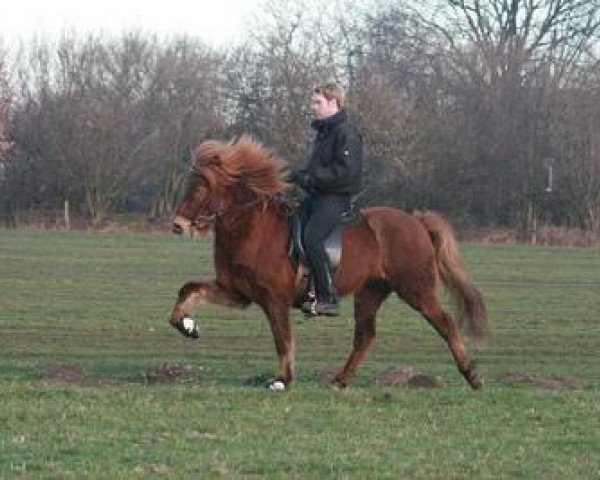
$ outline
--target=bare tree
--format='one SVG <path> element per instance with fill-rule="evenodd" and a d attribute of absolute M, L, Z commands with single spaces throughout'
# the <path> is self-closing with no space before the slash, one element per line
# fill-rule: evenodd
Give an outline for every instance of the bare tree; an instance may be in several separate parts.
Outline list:
<path fill-rule="evenodd" d="M 11 144 L 8 131 L 9 125 L 9 116 L 13 95 L 13 90 L 9 81 L 9 74 L 5 50 L 1 48 L 1 43 L 0 45 L 0 166 L 4 160 L 5 161 L 9 154 L 11 149 Z"/>
<path fill-rule="evenodd" d="M 20 69 L 11 73 L 0 53 L 0 97 L 4 78 L 14 79 L 11 92 L 0 101 L 0 121 L 8 125 L 16 147 L 3 167 L 0 196 L 6 208 L 14 213 L 40 210 L 50 214 L 66 201 L 96 224 L 111 212 L 136 211 L 159 217 L 169 214 L 176 202 L 188 164 L 190 148 L 206 137 L 230 138 L 245 131 L 272 146 L 293 164 L 302 161 L 309 143 L 310 90 L 316 84 L 334 79 L 348 89 L 348 110 L 358 118 L 365 141 L 365 162 L 369 188 L 362 197 L 369 202 L 400 204 L 408 208 L 437 208 L 471 223 L 518 226 L 525 237 L 539 221 L 552 221 L 598 229 L 600 172 L 598 154 L 600 62 L 598 48 L 600 5 L 596 0 L 431 0 L 406 6 L 396 2 L 344 0 L 322 4 L 268 0 L 242 46 L 216 51 L 189 36 L 164 41 L 134 32 L 119 37 L 66 35 L 56 45 L 40 40 L 19 52 Z M 547 193 L 545 160 L 554 158 L 555 187 Z M 5 124 L 0 135 L 8 136 Z"/>
<path fill-rule="evenodd" d="M 307 13 L 294 5 L 288 15 L 282 10 L 283 2 L 270 2 L 261 18 L 270 28 L 257 30 L 246 44 L 230 52 L 225 70 L 224 94 L 230 104 L 235 133 L 245 131 L 253 134 L 264 142 L 273 146 L 292 163 L 303 157 L 307 144 L 307 126 L 310 115 L 309 108 L 310 89 L 320 80 L 319 76 L 327 76 L 328 67 L 319 59 L 307 29 Z"/>
<path fill-rule="evenodd" d="M 529 231 L 542 213 L 545 196 L 539 182 L 543 172 L 543 159 L 554 154 L 550 150 L 550 99 L 569 85 L 589 58 L 600 27 L 600 4 L 591 0 L 516 0 L 509 2 L 502 0 L 440 0 L 434 10 L 429 3 L 424 7 L 413 7 L 420 21 L 435 28 L 439 33 L 445 49 L 439 51 L 438 60 L 444 71 L 444 94 L 462 109 L 451 124 L 460 126 L 463 139 L 462 153 L 457 151 L 464 171 L 471 177 L 461 190 L 472 192 L 471 200 L 464 198 L 459 203 L 475 206 L 476 215 L 483 219 L 494 215 L 508 223 L 517 222 L 522 231 Z"/>
<path fill-rule="evenodd" d="M 136 155 L 148 134 L 147 129 L 140 118 L 140 107 L 147 84 L 147 67 L 145 63 L 152 54 L 152 44 L 137 34 L 125 35 L 119 40 L 104 40 L 100 37 L 88 36 L 83 43 L 79 44 L 68 39 L 59 45 L 58 57 L 57 106 L 56 113 L 64 112 L 62 127 L 57 134 L 64 133 L 55 145 L 65 176 L 78 181 L 83 188 L 85 203 L 92 223 L 96 225 L 101 222 L 109 209 L 124 196 L 132 172 L 135 168 Z"/>
<path fill-rule="evenodd" d="M 84 208 L 93 224 L 99 224 L 109 209 L 122 200 L 142 142 L 148 134 L 140 119 L 140 104 L 146 84 L 144 65 L 151 48 L 151 43 L 134 34 L 115 41 L 91 35 L 80 42 L 75 36 L 64 37 L 57 46 L 55 57 L 51 52 L 50 45 L 44 44 L 33 50 L 30 63 L 22 74 L 27 109 L 23 111 L 19 141 L 30 161 L 32 176 L 37 170 L 41 183 L 40 188 L 48 197 L 45 202 L 57 208 L 65 201 Z"/>
<path fill-rule="evenodd" d="M 427 201 L 428 193 L 427 189 L 420 188 L 429 176 L 429 165 L 425 157 L 426 130 L 421 123 L 422 118 L 413 98 L 401 94 L 394 80 L 394 75 L 383 64 L 367 63 L 361 69 L 353 91 L 353 104 L 359 113 L 358 119 L 364 136 L 366 187 L 361 199 L 368 203 L 389 203 L 400 204 L 407 208 L 415 207 Z"/>
<path fill-rule="evenodd" d="M 222 55 L 216 53 L 196 40 L 186 37 L 174 40 L 158 53 L 155 68 L 151 74 L 151 83 L 143 106 L 146 119 L 153 127 L 156 134 L 143 151 L 144 162 L 140 166 L 144 174 L 139 177 L 143 187 L 150 187 L 150 213 L 152 217 L 159 217 L 171 213 L 177 201 L 187 170 L 190 151 L 199 141 L 211 136 L 220 136 L 223 129 L 223 112 L 224 107 L 220 93 L 219 79 L 221 72 L 219 66 L 222 62 Z"/>
<path fill-rule="evenodd" d="M 561 213 L 566 216 L 572 225 L 593 230 L 600 231 L 600 89 L 580 90 L 562 91 L 560 97 L 555 99 L 556 107 L 552 120 L 552 143 L 557 159 L 554 163 L 557 176 L 557 188 L 555 194 L 561 202 L 553 205 L 554 209 L 560 209 Z M 553 210 L 547 214 L 556 214 Z"/>
<path fill-rule="evenodd" d="M 84 212 L 95 226 L 110 212 L 119 209 L 134 209 L 158 216 L 170 213 L 176 200 L 191 148 L 200 140 L 221 129 L 219 89 L 219 57 L 199 42 L 189 38 L 177 38 L 161 46 L 156 39 L 134 32 L 117 38 L 92 35 L 82 38 L 74 34 L 63 37 L 56 46 L 43 42 L 30 48 L 28 61 L 21 65 L 22 100 L 18 113 L 17 141 L 24 147 L 20 175 L 37 184 L 35 202 L 30 197 L 29 204 L 56 210 L 67 199 L 76 211 Z"/>
<path fill-rule="evenodd" d="M 330 81 L 336 81 L 349 88 L 348 63 L 348 51 L 356 46 L 355 41 L 359 34 L 351 19 L 360 17 L 358 13 L 354 15 L 349 7 L 352 2 L 331 2 L 323 5 L 305 1 L 291 3 L 280 0 L 271 0 L 264 3 L 264 8 L 245 45 L 230 52 L 225 70 L 227 80 L 225 92 L 230 102 L 235 120 L 235 132 L 248 131 L 273 146 L 292 163 L 301 162 L 306 152 L 310 136 L 308 125 L 310 120 L 310 92 L 315 85 Z"/>

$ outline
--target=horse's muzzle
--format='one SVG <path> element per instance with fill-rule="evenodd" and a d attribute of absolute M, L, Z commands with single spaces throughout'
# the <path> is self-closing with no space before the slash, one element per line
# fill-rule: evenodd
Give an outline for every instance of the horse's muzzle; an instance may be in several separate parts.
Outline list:
<path fill-rule="evenodd" d="M 185 232 L 184 231 L 183 227 L 179 224 L 175 222 L 172 225 L 172 233 L 176 234 L 177 235 L 181 235 Z"/>
<path fill-rule="evenodd" d="M 185 234 L 190 232 L 191 228 L 191 224 L 187 219 L 180 215 L 176 215 L 172 220 L 172 233 L 179 235 Z"/>

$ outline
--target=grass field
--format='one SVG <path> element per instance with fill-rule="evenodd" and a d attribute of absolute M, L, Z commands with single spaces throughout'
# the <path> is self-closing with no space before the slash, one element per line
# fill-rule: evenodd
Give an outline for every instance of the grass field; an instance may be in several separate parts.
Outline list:
<path fill-rule="evenodd" d="M 19 231 L 0 231 L 0 478 L 275 478 L 286 479 L 457 478 L 600 478 L 600 253 L 596 250 L 510 246 L 462 245 L 465 258 L 487 299 L 492 334 L 477 363 L 486 383 L 482 392 L 471 392 L 456 370 L 445 345 L 422 319 L 394 298 L 387 301 L 380 314 L 377 340 L 349 390 L 333 392 L 315 371 L 341 365 L 349 350 L 352 335 L 351 302 L 345 300 L 343 317 L 306 322 L 296 311 L 293 315 L 298 344 L 297 381 L 288 392 L 269 392 L 259 386 L 277 367 L 269 327 L 256 307 L 239 312 L 210 307 L 197 312 L 201 335 L 198 341 L 186 339 L 167 325 L 167 317 L 178 288 L 188 279 L 213 276 L 209 244 L 165 235 L 107 234 Z M 396 365 L 408 365 L 441 379 L 443 387 L 414 389 L 379 386 L 376 376 Z M 573 377 L 583 388 L 546 389 L 501 383 L 499 375 L 507 372 Z M 147 371 L 165 363 L 187 365 L 185 381 L 157 384 L 149 382 Z M 48 372 L 63 365 L 84 370 L 85 381 L 62 382 Z"/>

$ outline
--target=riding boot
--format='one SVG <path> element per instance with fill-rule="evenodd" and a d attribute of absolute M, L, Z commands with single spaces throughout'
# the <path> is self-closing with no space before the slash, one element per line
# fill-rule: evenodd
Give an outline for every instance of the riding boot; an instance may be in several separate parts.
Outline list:
<path fill-rule="evenodd" d="M 315 282 L 315 286 L 316 300 L 307 300 L 302 306 L 302 311 L 314 315 L 338 316 L 340 313 L 338 299 L 331 267 L 328 260 L 313 270 L 313 274 Z"/>

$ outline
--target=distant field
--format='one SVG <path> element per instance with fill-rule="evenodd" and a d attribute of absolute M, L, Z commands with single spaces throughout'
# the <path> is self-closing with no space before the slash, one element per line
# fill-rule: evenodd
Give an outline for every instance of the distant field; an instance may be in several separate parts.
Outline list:
<path fill-rule="evenodd" d="M 72 232 L 0 231 L 0 478 L 335 478 L 342 479 L 391 478 L 600 478 L 600 251 L 589 249 L 462 245 L 466 261 L 486 297 L 492 333 L 486 348 L 477 359 L 486 383 L 482 392 L 471 392 L 456 370 L 446 347 L 427 323 L 396 299 L 389 299 L 380 312 L 376 342 L 351 387 L 345 392 L 332 392 L 317 372 L 342 364 L 349 350 L 352 334 L 351 301 L 344 301 L 344 317 L 309 321 L 293 313 L 298 346 L 297 382 L 288 392 L 268 392 L 259 386 L 277 367 L 269 327 L 256 306 L 242 312 L 209 307 L 196 313 L 202 334 L 198 341 L 185 339 L 166 324 L 177 289 L 188 279 L 212 276 L 211 244 L 162 234 L 99 234 Z M 386 369 L 405 364 L 442 380 L 442 388 L 414 389 L 381 386 L 375 381 Z M 166 363 L 184 370 L 181 376 L 156 385 L 149 372 Z M 556 379 L 547 388 L 502 382 L 503 375 L 519 379 Z"/>

